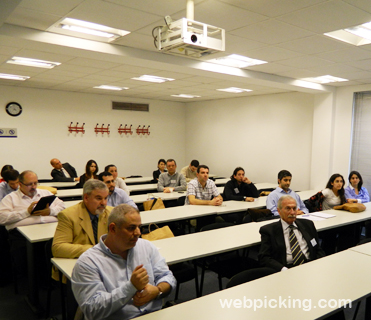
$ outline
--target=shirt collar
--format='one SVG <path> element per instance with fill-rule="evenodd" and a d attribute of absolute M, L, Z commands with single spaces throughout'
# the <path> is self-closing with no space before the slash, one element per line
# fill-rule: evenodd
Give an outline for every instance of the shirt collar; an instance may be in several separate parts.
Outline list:
<path fill-rule="evenodd" d="M 284 230 L 288 229 L 290 225 L 285 221 L 281 219 L 281 221 L 283 229 Z M 298 228 L 296 223 L 294 221 L 292 225 L 294 225 L 295 228 Z"/>
<path fill-rule="evenodd" d="M 282 188 L 278 186 L 277 189 L 280 193 L 288 194 L 291 193 L 292 190 L 289 188 L 288 187 L 288 192 L 286 193 Z"/>

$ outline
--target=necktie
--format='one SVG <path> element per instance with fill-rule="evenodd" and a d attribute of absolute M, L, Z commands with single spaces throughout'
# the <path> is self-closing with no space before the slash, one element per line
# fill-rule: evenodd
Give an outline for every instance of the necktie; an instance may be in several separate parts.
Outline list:
<path fill-rule="evenodd" d="M 67 169 L 66 171 L 62 166 L 61 170 L 65 177 L 70 178 L 70 176 L 68 172 L 67 173 Z"/>
<path fill-rule="evenodd" d="M 300 248 L 299 244 L 295 235 L 294 230 L 295 227 L 292 225 L 289 226 L 290 229 L 289 238 L 292 255 L 293 263 L 294 266 L 296 266 L 301 264 L 305 261 L 305 257 Z"/>
<path fill-rule="evenodd" d="M 98 217 L 96 216 L 94 216 L 92 220 L 92 226 L 94 235 L 95 243 L 96 244 L 98 243 L 97 239 L 98 225 Z"/>

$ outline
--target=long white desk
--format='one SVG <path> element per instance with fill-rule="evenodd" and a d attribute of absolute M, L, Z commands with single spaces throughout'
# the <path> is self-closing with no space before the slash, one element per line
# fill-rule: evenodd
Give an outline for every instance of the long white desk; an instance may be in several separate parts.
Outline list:
<path fill-rule="evenodd" d="M 131 192 L 139 191 L 141 192 L 148 191 L 147 194 L 137 195 L 130 196 L 135 203 L 141 203 L 147 200 L 148 194 L 153 195 L 157 197 L 160 197 L 166 200 L 173 200 L 186 195 L 186 191 L 180 192 L 166 193 L 156 192 L 152 192 L 157 190 L 157 184 L 144 184 L 140 185 L 133 185 L 127 186 Z M 57 196 L 63 199 L 64 198 L 82 196 L 82 188 L 74 188 L 76 189 L 57 190 Z M 278 185 L 269 183 L 257 183 L 255 185 L 257 189 L 275 188 Z M 221 194 L 224 190 L 224 186 L 218 186 L 218 190 Z M 216 181 L 223 180 L 224 179 L 219 179 Z"/>
<path fill-rule="evenodd" d="M 159 240 L 153 242 L 159 250 L 161 254 L 165 259 L 168 264 L 172 264 L 216 254 L 260 244 L 261 240 L 259 231 L 261 226 L 271 223 L 278 220 L 270 220 L 257 223 L 250 223 L 239 225 L 203 232 L 189 234 L 172 238 Z M 317 231 L 321 231 L 340 226 L 360 222 L 371 219 L 371 203 L 366 203 L 367 210 L 363 212 L 355 214 L 346 211 L 338 210 L 327 210 L 322 212 L 335 214 L 335 217 L 320 221 L 314 221 Z M 70 265 L 73 259 L 66 259 Z M 63 259 L 59 259 L 59 263 L 63 265 Z"/>
<path fill-rule="evenodd" d="M 371 277 L 369 277 L 369 268 L 371 268 L 371 257 L 348 250 L 284 271 L 245 284 L 211 294 L 146 315 L 142 316 L 143 320 L 206 319 L 221 320 L 229 319 L 240 320 L 252 319 L 256 320 L 279 319 L 293 319 L 310 320 L 317 319 L 330 314 L 340 307 L 344 306 L 346 301 L 356 301 L 370 295 L 371 291 Z M 241 307 L 222 307 L 220 303 L 226 301 L 232 301 L 237 298 L 242 301 Z M 262 306 L 254 310 L 253 306 L 249 308 L 244 307 L 244 300 L 247 306 L 255 301 L 262 301 Z M 294 299 L 300 299 L 301 304 L 297 301 L 295 307 L 289 307 L 288 300 L 293 305 Z M 286 307 L 279 307 L 279 300 L 286 299 Z M 265 308 L 263 302 L 267 300 L 267 305 Z M 277 305 L 277 307 L 270 307 L 268 302 L 273 306 Z"/>
<path fill-rule="evenodd" d="M 47 182 L 39 183 L 40 186 L 50 187 L 59 188 L 71 188 L 75 187 L 78 182 L 76 181 L 74 182 Z"/>
<path fill-rule="evenodd" d="M 357 246 L 349 249 L 349 250 L 356 251 L 356 252 L 371 256 L 371 242 L 361 245 Z"/>
<path fill-rule="evenodd" d="M 39 296 L 38 283 L 36 277 L 36 271 L 34 257 L 34 244 L 38 242 L 46 241 L 54 237 L 54 235 L 57 224 L 55 221 L 54 223 L 40 224 L 25 226 L 21 227 L 17 227 L 18 231 L 27 239 L 26 243 L 27 249 L 28 276 L 28 280 L 29 292 L 27 298 L 31 308 L 36 312 L 38 312 L 39 306 Z"/>
<path fill-rule="evenodd" d="M 371 267 L 371 256 L 350 250 L 346 250 L 283 272 L 279 272 L 272 275 L 231 288 L 214 293 L 140 317 L 145 320 L 200 319 L 212 319 L 216 320 L 235 319 L 239 320 L 252 319 L 256 320 L 279 319 L 295 319 L 308 320 L 317 319 L 330 314 L 350 301 L 353 302 L 370 296 L 371 290 L 371 279 L 368 272 Z M 75 264 L 76 259 L 67 259 L 53 258 L 52 262 L 70 281 L 73 268 Z M 236 299 L 242 301 L 241 307 L 222 307 L 221 303 L 226 301 L 230 302 Z M 280 300 L 286 299 L 282 307 L 277 307 Z M 252 306 L 256 300 L 256 311 Z M 243 307 L 246 300 L 246 305 L 251 307 Z M 260 300 L 263 304 L 258 307 Z M 295 303 L 296 307 L 292 307 L 295 299 Z M 263 305 L 267 300 L 267 307 Z M 273 307 L 269 307 L 269 301 Z"/>

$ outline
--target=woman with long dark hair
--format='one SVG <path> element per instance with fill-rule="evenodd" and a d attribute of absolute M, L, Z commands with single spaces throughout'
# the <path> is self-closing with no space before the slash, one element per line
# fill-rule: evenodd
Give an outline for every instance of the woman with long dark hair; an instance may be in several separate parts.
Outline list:
<path fill-rule="evenodd" d="M 368 192 L 366 188 L 361 185 L 363 185 L 363 181 L 362 177 L 359 172 L 355 171 L 351 171 L 348 178 L 350 184 L 345 188 L 345 196 L 347 200 L 347 202 L 352 203 L 365 203 L 370 201 L 370 197 Z"/>
<path fill-rule="evenodd" d="M 80 176 L 80 180 L 77 186 L 78 187 L 82 188 L 86 181 L 90 179 L 98 179 L 98 173 L 99 169 L 97 164 L 96 161 L 93 160 L 89 160 L 86 165 L 84 174 Z"/>
<path fill-rule="evenodd" d="M 331 209 L 335 206 L 340 205 L 346 203 L 344 188 L 344 179 L 342 175 L 338 174 L 333 174 L 330 178 L 326 186 L 326 188 L 311 197 L 306 203 L 307 206 L 310 212 L 326 210 Z"/>

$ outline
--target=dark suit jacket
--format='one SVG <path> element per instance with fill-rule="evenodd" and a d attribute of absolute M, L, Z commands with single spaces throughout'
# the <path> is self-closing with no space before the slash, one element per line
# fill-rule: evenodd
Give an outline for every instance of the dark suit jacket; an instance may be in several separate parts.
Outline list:
<path fill-rule="evenodd" d="M 275 269 L 276 271 L 280 271 L 285 266 L 287 266 L 286 255 L 286 248 L 281 221 L 280 219 L 278 222 L 271 223 L 260 228 L 261 240 L 261 245 L 258 257 L 261 265 Z M 318 234 L 312 221 L 305 219 L 297 219 L 295 222 L 298 228 L 302 234 L 308 245 L 309 255 L 309 260 L 313 260 L 326 256 L 319 244 Z M 310 241 L 315 238 L 316 244 L 314 247 Z"/>
<path fill-rule="evenodd" d="M 51 174 L 53 178 L 53 181 L 58 182 L 73 182 L 77 175 L 75 168 L 73 167 L 68 163 L 64 163 L 62 166 L 69 174 L 71 178 L 67 178 L 60 170 L 54 169 L 52 170 Z"/>

